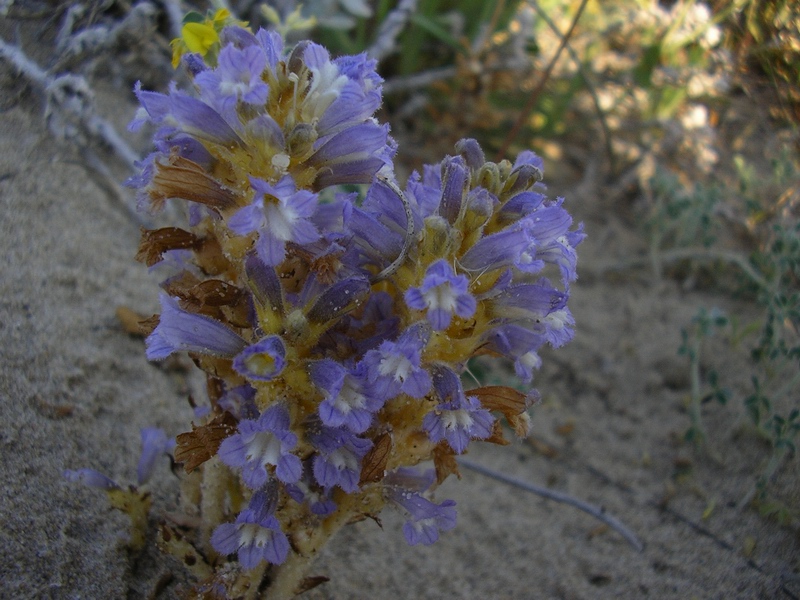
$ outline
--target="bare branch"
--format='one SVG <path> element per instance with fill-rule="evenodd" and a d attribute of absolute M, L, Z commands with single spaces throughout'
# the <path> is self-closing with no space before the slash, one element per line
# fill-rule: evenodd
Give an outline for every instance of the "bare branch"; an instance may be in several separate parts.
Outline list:
<path fill-rule="evenodd" d="M 605 508 L 593 505 L 564 493 L 518 479 L 496 471 L 467 459 L 459 456 L 458 463 L 462 466 L 481 474 L 549 499 L 572 506 L 590 515 L 604 523 L 616 531 L 635 549 L 640 552 L 644 550 L 644 545 L 635 534 L 614 517 L 606 512 Z"/>
<path fill-rule="evenodd" d="M 417 0 L 401 0 L 396 8 L 389 13 L 383 21 L 373 44 L 367 51 L 368 56 L 379 61 L 396 50 L 396 39 L 405 27 L 411 16 L 416 11 Z"/>

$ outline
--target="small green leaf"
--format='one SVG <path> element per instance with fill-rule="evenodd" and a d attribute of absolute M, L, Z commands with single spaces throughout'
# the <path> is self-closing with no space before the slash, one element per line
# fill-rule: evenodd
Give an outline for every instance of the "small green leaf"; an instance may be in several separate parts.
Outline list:
<path fill-rule="evenodd" d="M 181 24 L 196 23 L 204 23 L 205 19 L 204 15 L 196 11 L 189 11 L 184 17 Z"/>
<path fill-rule="evenodd" d="M 651 83 L 652 73 L 660 63 L 661 53 L 662 49 L 660 43 L 658 43 L 645 48 L 639 63 L 633 71 L 634 82 L 638 85 L 645 88 L 651 88 Z"/>

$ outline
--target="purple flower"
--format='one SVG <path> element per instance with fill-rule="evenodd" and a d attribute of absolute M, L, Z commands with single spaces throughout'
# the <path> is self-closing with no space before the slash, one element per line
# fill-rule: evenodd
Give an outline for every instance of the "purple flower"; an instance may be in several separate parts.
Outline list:
<path fill-rule="evenodd" d="M 233 359 L 233 368 L 242 375 L 250 379 L 262 381 L 270 381 L 279 376 L 285 365 L 286 348 L 281 338 L 275 334 L 264 338 L 255 344 L 249 346 Z"/>
<path fill-rule="evenodd" d="M 387 499 L 404 512 L 407 519 L 403 526 L 403 533 L 409 545 L 431 545 L 437 541 L 440 531 L 447 531 L 455 527 L 457 518 L 455 507 L 456 503 L 452 500 L 445 500 L 441 504 L 437 504 L 423 497 L 420 492 L 427 490 L 433 482 L 434 478 L 432 469 L 420 475 L 414 469 L 406 468 L 400 468 L 385 477 L 385 491 Z"/>
<path fill-rule="evenodd" d="M 455 157 L 448 157 L 441 163 L 442 173 L 442 194 L 438 213 L 447 220 L 450 224 L 454 224 L 460 213 L 463 199 L 468 190 L 469 182 L 469 172 L 465 160 L 460 156 Z"/>
<path fill-rule="evenodd" d="M 541 270 L 544 266 L 544 262 L 536 259 L 534 252 L 535 247 L 531 227 L 522 222 L 513 225 L 502 231 L 482 238 L 466 252 L 460 260 L 460 265 L 466 270 L 483 272 L 513 265 L 524 272 L 535 272 Z"/>
<path fill-rule="evenodd" d="M 516 221 L 526 216 L 539 207 L 545 200 L 545 196 L 540 193 L 526 190 L 517 194 L 512 197 L 503 205 L 498 214 L 499 218 L 504 221 Z"/>
<path fill-rule="evenodd" d="M 338 90 L 338 93 L 325 110 L 318 124 L 318 130 L 321 136 L 331 135 L 348 127 L 369 120 L 382 102 L 380 86 L 381 80 L 375 71 L 376 61 L 368 59 L 363 55 L 343 57 L 334 61 L 342 74 L 347 78 Z M 306 56 L 310 53 L 307 49 Z"/>
<path fill-rule="evenodd" d="M 408 226 L 408 218 L 405 207 L 400 197 L 391 187 L 381 180 L 376 180 L 368 189 L 361 208 L 368 213 L 378 222 L 382 224 L 391 235 L 398 238 L 401 246 L 406 235 Z M 416 201 L 418 199 L 407 192 L 406 197 L 409 203 L 415 231 L 420 231 L 424 228 L 423 219 L 429 214 L 423 214 Z M 369 244 L 378 241 L 366 235 L 362 235 Z M 388 257 L 393 261 L 396 253 Z"/>
<path fill-rule="evenodd" d="M 288 484 L 283 487 L 289 497 L 299 504 L 307 502 L 312 513 L 321 517 L 328 516 L 337 510 L 337 504 L 332 500 L 331 496 L 335 488 L 328 488 L 322 491 L 316 483 L 311 481 L 311 477 L 306 473 L 303 478 L 296 484 Z"/>
<path fill-rule="evenodd" d="M 228 44 L 220 52 L 218 58 L 218 67 L 213 70 L 206 70 L 195 76 L 195 82 L 201 90 L 204 99 L 225 116 L 235 116 L 236 103 L 240 101 L 253 105 L 264 105 L 267 99 L 270 87 L 261 78 L 268 62 L 266 54 L 260 45 L 251 45 L 241 49 Z"/>
<path fill-rule="evenodd" d="M 242 469 L 242 479 L 251 489 L 257 489 L 266 484 L 270 476 L 267 467 L 274 467 L 277 478 L 285 483 L 294 483 L 299 480 L 302 474 L 302 464 L 299 458 L 290 452 L 297 446 L 297 436 L 290 431 L 290 418 L 287 408 L 282 404 L 274 404 L 265 410 L 258 420 L 244 420 L 239 423 L 238 433 L 226 438 L 219 447 L 218 454 L 222 462 L 231 467 Z"/>
<path fill-rule="evenodd" d="M 553 311 L 563 309 L 566 305 L 568 294 L 554 289 L 546 279 L 541 279 L 536 283 L 526 283 L 509 286 L 492 299 L 493 311 L 498 317 L 504 320 L 527 319 L 534 321 L 539 321 Z"/>
<path fill-rule="evenodd" d="M 372 441 L 360 438 L 347 429 L 329 427 L 322 425 L 310 432 L 308 436 L 310 443 L 320 452 L 313 458 L 313 469 L 314 477 L 320 485 L 327 489 L 338 486 L 348 493 L 357 492 L 361 469 L 361 461 L 372 446 Z"/>
<path fill-rule="evenodd" d="M 422 426 L 434 443 L 445 439 L 457 454 L 463 453 L 471 439 L 484 439 L 491 436 L 494 420 L 490 413 L 482 407 L 478 398 L 473 396 L 467 397 L 464 393 L 457 375 L 448 368 L 440 367 L 435 371 L 434 386 L 437 394 L 442 401 L 424 417 Z"/>
<path fill-rule="evenodd" d="M 239 235 L 246 235 L 258 231 L 257 252 L 262 261 L 269 266 L 275 266 L 283 262 L 286 255 L 286 242 L 294 242 L 300 245 L 311 243 L 319 238 L 319 233 L 309 219 L 317 206 L 317 195 L 305 190 L 297 190 L 293 179 L 287 174 L 274 186 L 262 180 L 251 177 L 250 182 L 256 193 L 252 203 L 236 212 L 228 221 L 229 228 Z"/>
<path fill-rule="evenodd" d="M 206 103 L 177 90 L 176 86 L 172 84 L 169 95 L 141 90 L 141 83 L 137 82 L 134 91 L 142 107 L 128 127 L 134 132 L 146 121 L 172 128 L 176 125 L 185 133 L 195 138 L 228 147 L 232 145 L 241 146 L 244 142 L 219 113 Z"/>
<path fill-rule="evenodd" d="M 234 523 L 226 523 L 217 527 L 211 537 L 211 543 L 215 550 L 221 554 L 226 555 L 237 553 L 239 561 L 244 569 L 254 569 L 262 560 L 274 564 L 281 564 L 286 560 L 289 549 L 289 543 L 285 534 L 281 531 L 279 522 L 273 514 L 276 506 L 276 491 L 268 489 L 256 492 L 251 499 L 247 508 L 240 513 Z"/>
<path fill-rule="evenodd" d="M 280 34 L 275 31 L 268 31 L 264 29 L 259 29 L 255 36 L 257 40 L 265 50 L 269 66 L 274 70 L 283 53 L 283 40 Z"/>
<path fill-rule="evenodd" d="M 581 224 L 576 231 L 565 232 L 561 235 L 550 240 L 537 250 L 537 256 L 546 262 L 553 264 L 558 265 L 562 276 L 562 281 L 565 286 L 577 278 L 577 254 L 575 247 L 585 239 L 586 235 L 583 231 L 583 225 Z"/>
<path fill-rule="evenodd" d="M 410 288 L 405 295 L 406 304 L 411 308 L 417 310 L 428 310 L 427 317 L 434 330 L 441 331 L 448 328 L 454 313 L 462 318 L 470 318 L 476 310 L 476 300 L 468 291 L 469 280 L 463 275 L 456 275 L 446 260 L 440 259 L 429 266 L 427 270 L 421 286 L 417 288 Z"/>
<path fill-rule="evenodd" d="M 414 171 L 408 179 L 406 190 L 406 195 L 412 207 L 415 207 L 419 215 L 423 219 L 435 213 L 439 205 L 441 198 L 441 177 L 440 172 L 431 165 L 425 165 L 423 169 L 425 177 L 421 179 L 418 172 Z"/>
<path fill-rule="evenodd" d="M 141 430 L 142 451 L 137 468 L 137 479 L 139 485 L 145 484 L 150 477 L 155 466 L 156 460 L 162 455 L 172 450 L 176 444 L 175 439 L 169 438 L 162 429 L 153 427 L 146 427 Z"/>
<path fill-rule="evenodd" d="M 153 427 L 146 427 L 141 430 L 142 451 L 137 469 L 137 477 L 138 485 L 144 485 L 151 476 L 156 461 L 159 456 L 172 450 L 175 446 L 175 440 L 167 437 L 163 430 Z M 105 475 L 93 469 L 84 468 L 76 470 L 64 470 L 63 477 L 73 483 L 81 483 L 88 486 L 106 490 L 120 489 L 119 485 Z"/>
<path fill-rule="evenodd" d="M 298 107 L 301 122 L 314 123 L 318 138 L 314 145 L 314 154 L 306 161 L 318 171 L 314 187 L 320 189 L 337 184 L 370 182 L 378 170 L 390 163 L 395 151 L 394 141 L 388 136 L 388 127 L 380 125 L 371 118 L 381 103 L 380 78 L 375 71 L 376 61 L 368 59 L 365 55 L 344 58 L 331 61 L 326 48 L 308 41 L 297 46 L 288 61 L 290 69 L 301 60 L 310 75 L 309 84 Z"/>
<path fill-rule="evenodd" d="M 338 281 L 330 286 L 322 286 L 317 295 L 310 293 L 314 283 L 309 279 L 303 293 L 310 306 L 306 311 L 306 316 L 310 322 L 319 324 L 326 323 L 341 316 L 352 307 L 362 304 L 366 299 L 370 291 L 370 282 L 361 275 Z"/>
<path fill-rule="evenodd" d="M 314 185 L 317 190 L 334 185 L 343 184 L 370 183 L 377 172 L 385 165 L 391 163 L 391 159 L 396 150 L 393 140 L 388 136 L 389 125 L 380 125 L 372 121 L 366 121 L 343 130 L 317 144 L 315 153 L 308 159 L 308 164 L 319 170 Z"/>
<path fill-rule="evenodd" d="M 62 474 L 66 480 L 72 483 L 80 483 L 87 486 L 107 490 L 120 489 L 119 485 L 105 475 L 93 469 L 86 468 L 75 470 L 64 470 Z"/>
<path fill-rule="evenodd" d="M 423 398 L 431 389 L 431 378 L 428 372 L 421 367 L 421 355 L 429 337 L 430 328 L 423 324 L 416 324 L 407 329 L 396 341 L 385 341 L 377 349 L 369 351 L 363 359 L 367 367 L 368 377 L 373 386 L 374 393 L 384 401 L 395 397 L 402 392 L 414 398 Z"/>
<path fill-rule="evenodd" d="M 401 234 L 399 231 L 390 229 L 379 217 L 378 210 L 386 211 L 382 208 L 371 212 L 366 211 L 356 207 L 352 211 L 351 219 L 349 225 L 354 234 L 353 241 L 359 252 L 363 255 L 365 262 L 370 262 L 381 268 L 387 265 L 397 257 L 403 247 L 405 233 Z"/>
<path fill-rule="evenodd" d="M 516 324 L 502 324 L 492 329 L 486 336 L 487 348 L 514 360 L 516 375 L 525 381 L 530 381 L 533 376 L 533 370 L 541 367 L 541 359 L 536 351 L 546 342 L 543 336 L 529 328 Z"/>
<path fill-rule="evenodd" d="M 477 140 L 470 138 L 463 138 L 456 143 L 455 150 L 464 157 L 469 168 L 474 171 L 478 171 L 486 162 L 484 154 Z"/>
<path fill-rule="evenodd" d="M 354 370 L 349 370 L 332 359 L 324 359 L 312 364 L 311 369 L 312 382 L 324 393 L 324 398 L 319 407 L 319 413 L 322 423 L 330 427 L 345 427 L 356 434 L 365 432 L 372 424 L 373 414 L 381 408 L 383 402 L 373 394 L 367 383 L 365 366 L 361 362 Z"/>
<path fill-rule="evenodd" d="M 146 355 L 149 360 L 161 360 L 175 352 L 186 351 L 228 358 L 235 356 L 245 348 L 246 342 L 225 325 L 209 317 L 187 312 L 180 308 L 177 300 L 162 292 L 160 299 L 162 310 L 158 326 L 146 339 Z"/>
<path fill-rule="evenodd" d="M 385 340 L 395 338 L 398 333 L 398 326 L 400 319 L 393 312 L 393 298 L 385 292 L 372 292 L 363 306 L 357 318 L 351 314 L 345 316 L 340 322 L 342 327 L 331 334 L 339 348 L 350 348 L 352 352 L 359 355 L 373 349 Z"/>
<path fill-rule="evenodd" d="M 331 62 L 327 49 L 315 43 L 307 43 L 302 49 L 304 62 L 311 74 L 309 87 L 302 102 L 303 115 L 310 122 L 318 118 L 318 134 L 323 138 L 349 127 L 368 121 L 381 104 L 380 77 L 376 72 L 377 61 L 367 58 L 366 54 L 342 57 Z"/>
<path fill-rule="evenodd" d="M 217 406 L 224 411 L 230 412 L 237 420 L 258 418 L 259 412 L 255 403 L 255 389 L 247 383 L 227 390 L 217 401 Z"/>
<path fill-rule="evenodd" d="M 544 174 L 544 164 L 543 159 L 530 150 L 524 150 L 518 155 L 513 166 L 513 170 L 518 170 L 524 166 L 529 165 L 539 170 L 540 176 Z"/>
<path fill-rule="evenodd" d="M 570 310 L 566 307 L 552 311 L 543 318 L 540 325 L 544 328 L 542 333 L 544 337 L 553 347 L 557 348 L 562 346 L 573 338 L 575 322 Z"/>

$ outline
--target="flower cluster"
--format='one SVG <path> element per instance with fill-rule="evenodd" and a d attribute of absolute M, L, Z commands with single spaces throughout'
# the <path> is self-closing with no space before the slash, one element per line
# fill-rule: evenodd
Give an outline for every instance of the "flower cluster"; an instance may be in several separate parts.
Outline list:
<path fill-rule="evenodd" d="M 175 459 L 195 474 L 186 482 L 189 497 L 217 497 L 219 506 L 200 517 L 211 538 L 195 540 L 220 568 L 215 584 L 230 592 L 267 566 L 308 559 L 341 525 L 391 505 L 407 517 L 404 534 L 409 544 L 430 544 L 456 523 L 455 502 L 431 500 L 430 488 L 458 469 L 454 456 L 464 453 L 474 439 L 504 443 L 498 412 L 523 436 L 527 431 L 526 412 L 534 396 L 497 386 L 465 390 L 459 377 L 471 356 L 489 354 L 509 358 L 522 380 L 531 381 L 542 345 L 560 346 L 572 338 L 574 322 L 567 306 L 570 283 L 576 279 L 576 247 L 584 237 L 561 203 L 544 195 L 542 159 L 523 151 L 515 161 L 489 162 L 475 140 L 459 141 L 454 155 L 413 175 L 402 190 L 393 177 L 394 140 L 373 115 L 381 103 L 381 82 L 375 63 L 364 55 L 332 58 L 322 46 L 306 41 L 287 49 L 277 33 L 208 23 L 214 48 L 188 44 L 181 59 L 194 81 L 191 91 L 173 85 L 166 95 L 135 88 L 142 107 L 130 127 L 155 126 L 155 151 L 142 161 L 140 174 L 130 180 L 142 209 L 155 214 L 169 200 L 187 208 L 187 226 L 144 231 L 138 258 L 168 276 L 161 284 L 161 313 L 147 340 L 147 357 L 155 361 L 185 350 L 208 376 L 209 405 L 190 432 L 178 436 Z M 275 597 L 294 591 L 297 568 L 270 574 Z M 367 184 L 364 196 L 342 190 L 338 184 Z M 412 467 L 431 459 L 436 470 L 421 474 Z M 242 580 L 231 584 L 230 569 L 239 570 Z"/>

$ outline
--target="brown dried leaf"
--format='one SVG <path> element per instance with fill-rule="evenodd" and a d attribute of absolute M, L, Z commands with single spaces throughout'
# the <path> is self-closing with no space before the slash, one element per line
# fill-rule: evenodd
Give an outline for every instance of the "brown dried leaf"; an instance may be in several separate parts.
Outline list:
<path fill-rule="evenodd" d="M 164 252 L 175 249 L 184 249 L 193 248 L 199 245 L 200 239 L 192 233 L 176 227 L 166 227 L 155 230 L 148 230 L 142 229 L 142 235 L 138 251 L 135 257 L 137 261 L 142 262 L 148 266 L 153 266 L 162 260 Z"/>
<path fill-rule="evenodd" d="M 359 484 L 360 485 L 377 482 L 383 479 L 385 474 L 385 469 L 393 444 L 390 433 L 382 433 L 375 441 L 373 446 L 363 459 L 363 464 Z"/>
<path fill-rule="evenodd" d="M 217 402 L 222 396 L 224 394 L 225 388 L 223 380 L 209 375 L 207 377 L 207 393 L 213 408 L 217 406 Z"/>
<path fill-rule="evenodd" d="M 200 282 L 199 278 L 188 271 L 183 271 L 178 275 L 169 279 L 164 285 L 164 289 L 169 295 L 177 297 L 181 299 L 185 299 L 189 297 L 189 291 Z"/>
<path fill-rule="evenodd" d="M 236 204 L 234 192 L 222 184 L 205 171 L 202 166 L 188 159 L 177 154 L 173 154 L 167 158 L 156 161 L 151 182 L 148 187 L 148 193 L 155 209 L 157 209 L 169 198 L 180 198 L 200 203 L 216 209 L 233 208 Z"/>
<path fill-rule="evenodd" d="M 536 451 L 547 458 L 553 458 L 557 457 L 559 453 L 558 449 L 551 445 L 539 439 L 535 438 L 528 438 L 528 441 L 535 451 Z"/>
<path fill-rule="evenodd" d="M 158 325 L 160 321 L 160 314 L 156 314 L 142 320 L 138 322 L 139 330 L 143 337 L 149 336 L 155 329 Z"/>
<path fill-rule="evenodd" d="M 517 436 L 524 438 L 528 435 L 530 423 L 525 411 L 539 400 L 538 394 L 534 391 L 527 395 L 512 388 L 504 386 L 487 386 L 468 391 L 469 395 L 478 397 L 483 407 L 488 410 L 501 412 L 514 430 Z"/>
<path fill-rule="evenodd" d="M 528 396 L 512 388 L 505 386 L 487 386 L 467 391 L 468 395 L 473 396 L 477 396 L 484 408 L 491 411 L 499 411 L 506 415 L 516 415 L 522 413 L 531 405 Z"/>
<path fill-rule="evenodd" d="M 483 441 L 500 445 L 508 445 L 511 443 L 507 440 L 506 440 L 503 434 L 502 427 L 499 421 L 495 421 L 493 427 L 492 435 L 488 438 L 481 441 Z"/>
<path fill-rule="evenodd" d="M 507 417 L 509 424 L 513 429 L 518 438 L 527 438 L 530 431 L 531 421 L 530 415 L 526 412 L 524 412 L 517 415 Z"/>
<path fill-rule="evenodd" d="M 247 294 L 242 294 L 235 303 L 224 310 L 225 314 L 225 321 L 234 327 L 245 328 L 250 327 L 252 323 L 250 314 L 252 309 Z"/>
<path fill-rule="evenodd" d="M 449 475 L 454 474 L 461 480 L 461 475 L 458 468 L 458 464 L 455 458 L 455 454 L 449 444 L 442 442 L 435 447 L 432 454 L 437 478 L 437 484 L 441 484 Z"/>
<path fill-rule="evenodd" d="M 146 317 L 125 306 L 118 306 L 115 312 L 117 318 L 120 322 L 125 332 L 133 335 L 140 336 L 148 335 L 143 326 L 143 322 L 146 322 Z"/>
<path fill-rule="evenodd" d="M 312 576 L 304 579 L 299 586 L 295 591 L 295 595 L 299 595 L 329 581 L 331 578 L 324 576 Z"/>
<path fill-rule="evenodd" d="M 561 425 L 555 428 L 555 432 L 559 435 L 563 437 L 567 437 L 572 434 L 575 428 L 575 421 L 570 419 L 567 423 Z"/>
<path fill-rule="evenodd" d="M 237 302 L 243 294 L 242 290 L 236 286 L 220 280 L 212 279 L 199 283 L 189 290 L 189 295 L 197 299 L 203 305 L 218 307 L 231 305 Z"/>
<path fill-rule="evenodd" d="M 202 282 L 194 286 L 186 292 L 187 296 L 184 301 L 188 310 L 209 316 L 234 327 L 250 327 L 250 313 L 251 307 L 247 296 L 241 288 L 221 280 L 211 279 Z"/>
<path fill-rule="evenodd" d="M 176 437 L 177 445 L 175 452 L 175 460 L 184 464 L 185 471 L 189 473 L 215 455 L 222 441 L 236 431 L 237 421 L 230 413 L 226 411 L 208 423 L 199 427 L 192 426 L 192 431 L 180 434 Z"/>
<path fill-rule="evenodd" d="M 213 235 L 203 239 L 201 245 L 195 252 L 197 264 L 201 267 L 206 274 L 213 276 L 227 272 L 231 267 L 231 263 L 226 257 L 218 240 Z"/>

